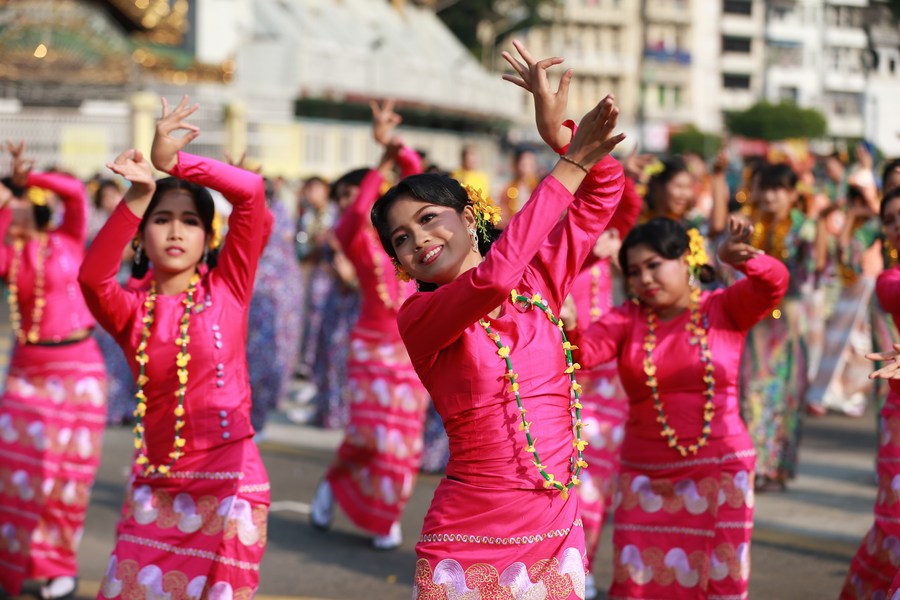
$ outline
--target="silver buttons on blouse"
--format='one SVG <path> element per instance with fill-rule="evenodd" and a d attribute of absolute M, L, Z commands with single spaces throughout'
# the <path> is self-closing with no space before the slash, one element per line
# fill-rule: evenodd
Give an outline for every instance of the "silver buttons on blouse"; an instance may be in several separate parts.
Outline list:
<path fill-rule="evenodd" d="M 223 419 L 227 417 L 227 412 L 224 410 L 220 410 L 219 413 L 219 417 Z"/>

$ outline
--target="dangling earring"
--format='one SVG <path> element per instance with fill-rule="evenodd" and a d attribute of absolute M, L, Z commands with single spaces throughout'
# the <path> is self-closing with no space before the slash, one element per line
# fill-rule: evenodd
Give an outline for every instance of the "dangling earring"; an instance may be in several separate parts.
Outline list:
<path fill-rule="evenodd" d="M 136 265 L 140 264 L 140 263 L 142 259 L 142 246 L 140 242 L 139 242 L 135 250 L 135 253 L 133 259 L 134 264 Z"/>
<path fill-rule="evenodd" d="M 468 232 L 472 240 L 472 246 L 473 252 L 478 252 L 478 245 L 477 232 L 474 227 L 469 227 Z"/>
<path fill-rule="evenodd" d="M 691 272 L 689 278 L 689 286 L 692 288 L 696 286 L 696 280 L 695 276 L 693 272 Z"/>
<path fill-rule="evenodd" d="M 209 248 L 207 245 L 205 248 L 204 246 L 204 251 L 202 259 L 202 263 L 207 265 L 208 258 Z"/>

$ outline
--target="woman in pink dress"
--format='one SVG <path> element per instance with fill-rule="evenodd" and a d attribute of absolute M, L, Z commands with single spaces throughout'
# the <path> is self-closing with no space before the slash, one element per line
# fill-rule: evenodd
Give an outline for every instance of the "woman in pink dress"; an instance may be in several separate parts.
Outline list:
<path fill-rule="evenodd" d="M 427 514 L 416 550 L 418 558 L 414 587 L 416 598 L 456 598 L 464 594 L 566 599 L 584 597 L 584 538 L 574 488 L 583 465 L 581 427 L 571 352 L 555 318 L 581 266 L 615 209 L 623 186 L 621 166 L 607 155 L 624 136 L 612 134 L 618 113 L 610 96 L 584 117 L 565 154 L 492 245 L 500 211 L 479 194 L 442 175 L 426 174 L 407 178 L 382 197 L 373 208 L 372 219 L 383 246 L 401 270 L 416 280 L 420 291 L 409 298 L 398 313 L 398 327 L 413 364 L 445 424 L 450 445 L 450 461 Z M 524 52 L 529 72 L 541 89 L 549 89 L 545 71 L 552 61 L 536 62 Z"/>
<path fill-rule="evenodd" d="M 597 592 L 594 574 L 594 564 L 600 541 L 604 521 L 613 498 L 621 444 L 628 411 L 628 399 L 619 379 L 616 360 L 612 360 L 581 371 L 578 379 L 584 389 L 580 399 L 582 406 L 582 420 L 586 425 L 588 445 L 584 452 L 589 467 L 582 472 L 582 485 L 577 488 L 584 527 L 589 573 L 586 580 L 586 598 L 593 598 Z M 622 239 L 633 227 L 642 209 L 642 200 L 626 170 L 625 184 L 621 203 L 585 263 L 580 274 L 573 283 L 570 295 L 575 307 L 575 321 L 579 329 L 585 330 L 614 307 L 614 269 L 618 268 L 612 257 L 619 249 Z"/>
<path fill-rule="evenodd" d="M 888 377 L 895 363 L 884 369 L 890 388 L 880 414 L 881 433 L 877 461 L 879 486 L 874 509 L 875 517 L 873 525 L 864 538 L 852 563 L 840 596 L 841 600 L 880 598 L 895 599 L 894 593 L 900 588 L 900 577 L 897 566 L 900 562 L 900 492 L 895 483 L 900 475 L 900 379 Z M 884 271 L 877 279 L 876 292 L 881 308 L 892 316 L 895 323 L 900 322 L 900 265 Z M 900 248 L 900 187 L 885 194 L 880 206 L 880 215 L 885 235 L 893 248 Z M 868 358 L 897 360 L 897 351 L 871 355 Z M 872 378 L 879 377 L 883 372 L 877 371 Z"/>
<path fill-rule="evenodd" d="M 609 598 L 746 598 L 749 573 L 749 547 L 752 530 L 754 447 L 739 413 L 737 387 L 740 359 L 746 332 L 778 303 L 787 289 L 788 273 L 783 264 L 748 245 L 749 226 L 733 220 L 729 238 L 720 246 L 719 259 L 743 272 L 747 276 L 726 289 L 702 293 L 697 280 L 708 267 L 702 237 L 668 218 L 657 218 L 631 231 L 624 241 L 618 258 L 636 300 L 610 312 L 572 341 L 580 347 L 577 357 L 587 367 L 618 358 L 620 377 L 629 397 L 629 414 L 622 448 L 620 473 L 615 503 L 614 576 Z"/>
<path fill-rule="evenodd" d="M 11 240 L 0 245 L 0 274 L 8 284 L 10 311 L 15 340 L 0 407 L 0 584 L 7 593 L 18 595 L 24 579 L 43 582 L 41 594 L 45 599 L 75 596 L 78 550 L 92 487 L 99 463 L 106 416 L 106 380 L 104 360 L 92 335 L 95 323 L 78 288 L 77 275 L 87 238 L 87 202 L 84 186 L 75 178 L 59 173 L 30 173 L 30 162 L 22 158 L 23 146 L 8 145 L 14 156 L 14 175 L 10 184 L 21 186 L 22 198 L 15 198 L 9 188 L 0 183 L 0 240 Z M 60 200 L 65 214 L 59 227 L 51 230 L 52 194 Z"/>
<path fill-rule="evenodd" d="M 351 334 L 347 386 L 350 421 L 335 461 L 318 487 L 310 515 L 313 525 L 326 530 L 330 525 L 335 501 L 355 525 L 374 534 L 373 545 L 379 549 L 395 549 L 402 541 L 400 518 L 413 489 L 420 462 L 425 412 L 430 399 L 413 369 L 397 328 L 397 313 L 402 303 L 413 290 L 410 283 L 397 281 L 391 259 L 381 247 L 368 215 L 395 166 L 400 166 L 401 178 L 421 172 L 421 160 L 417 153 L 392 138 L 393 129 L 401 122 L 389 100 L 382 108 L 373 103 L 374 137 L 384 148 L 384 155 L 378 168 L 370 170 L 362 180 L 356 199 L 342 214 L 335 228 L 336 238 L 356 270 L 361 297 L 360 314 Z"/>
<path fill-rule="evenodd" d="M 155 168 L 173 175 L 154 183 L 150 166 L 137 150 L 125 151 L 109 167 L 133 184 L 89 248 L 79 276 L 88 304 L 100 323 L 121 345 L 136 376 L 135 474 L 128 489 L 116 541 L 98 598 L 177 596 L 182 597 L 252 597 L 259 585 L 259 565 L 265 548 L 269 495 L 268 477 L 254 442 L 250 416 L 251 401 L 246 354 L 247 320 L 255 273 L 272 219 L 266 208 L 263 178 L 250 171 L 181 151 L 200 131 L 184 121 L 199 107 L 189 107 L 186 96 L 172 112 L 165 101 L 150 153 Z M 115 279 L 122 250 L 137 237 L 137 262 L 153 267 L 141 286 L 123 288 Z M 225 247 L 217 257 L 213 241 L 214 203 L 206 187 L 219 191 L 233 205 Z M 180 140 L 172 136 L 176 130 L 188 130 Z"/>

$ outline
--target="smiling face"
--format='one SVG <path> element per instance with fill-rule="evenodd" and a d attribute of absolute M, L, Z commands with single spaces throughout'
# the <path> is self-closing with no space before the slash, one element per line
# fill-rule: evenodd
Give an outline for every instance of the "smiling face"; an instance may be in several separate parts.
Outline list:
<path fill-rule="evenodd" d="M 626 274 L 629 285 L 640 301 L 658 312 L 682 304 L 690 293 L 688 265 L 683 257 L 668 259 L 662 256 L 647 244 L 640 244 L 628 249 L 627 254 L 628 264 Z"/>
<path fill-rule="evenodd" d="M 468 229 L 475 226 L 474 214 L 468 205 L 461 214 L 451 207 L 422 202 L 408 195 L 401 196 L 390 206 L 387 216 L 390 243 L 400 264 L 413 279 L 440 286 L 454 280 L 462 273 L 481 262 L 481 254 L 473 249 L 472 238 Z"/>
<path fill-rule="evenodd" d="M 161 273 L 176 274 L 194 270 L 202 258 L 207 240 L 207 236 L 203 222 L 197 211 L 195 202 L 191 194 L 181 189 L 172 189 L 163 193 L 159 201 L 147 217 L 141 236 L 142 247 L 155 270 Z"/>

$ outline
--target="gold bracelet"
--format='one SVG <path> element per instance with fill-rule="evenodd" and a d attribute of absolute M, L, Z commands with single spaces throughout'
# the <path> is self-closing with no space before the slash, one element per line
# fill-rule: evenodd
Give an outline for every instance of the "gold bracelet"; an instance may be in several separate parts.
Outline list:
<path fill-rule="evenodd" d="M 590 169 L 581 164 L 573 159 L 570 158 L 566 155 L 560 155 L 561 159 L 574 165 L 578 167 L 586 173 L 590 173 Z"/>

